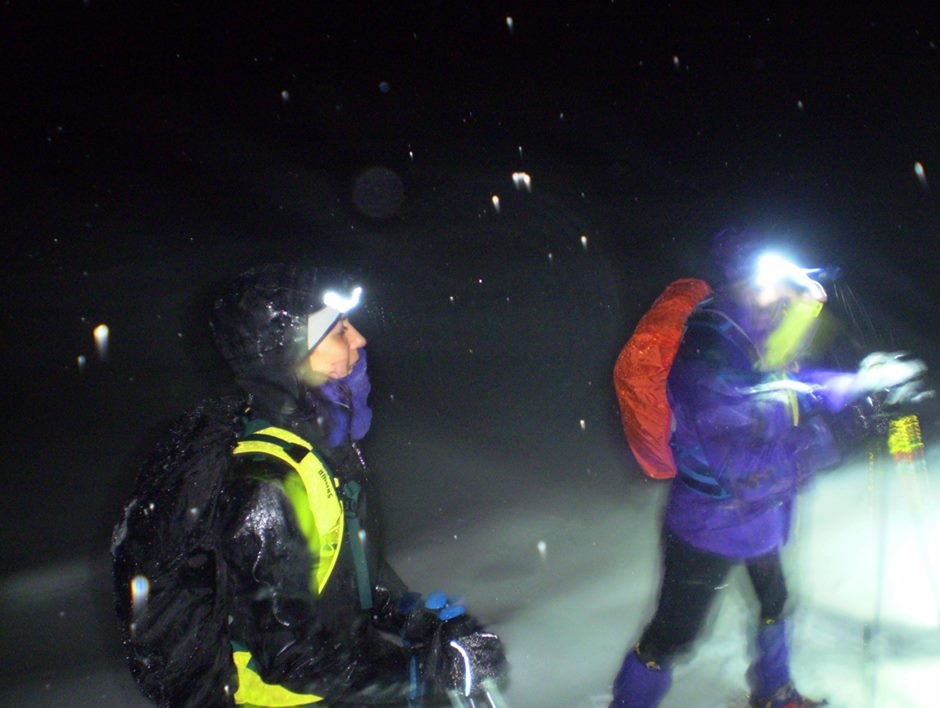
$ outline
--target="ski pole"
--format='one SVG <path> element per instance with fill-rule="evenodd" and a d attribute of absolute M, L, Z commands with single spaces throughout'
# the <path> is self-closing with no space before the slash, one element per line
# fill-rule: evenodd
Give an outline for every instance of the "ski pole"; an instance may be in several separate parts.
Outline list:
<path fill-rule="evenodd" d="M 483 695 L 478 698 L 473 698 L 465 695 L 458 689 L 448 689 L 447 694 L 453 708 L 509 708 L 509 705 L 503 696 L 495 680 L 491 679 L 486 679 L 481 684 L 484 690 Z"/>

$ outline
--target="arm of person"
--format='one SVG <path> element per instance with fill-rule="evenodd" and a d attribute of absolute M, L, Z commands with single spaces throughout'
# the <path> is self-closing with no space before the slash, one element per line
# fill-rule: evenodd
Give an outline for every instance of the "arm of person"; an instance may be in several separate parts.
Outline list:
<path fill-rule="evenodd" d="M 824 421 L 817 417 L 799 419 L 799 392 L 767 385 L 765 375 L 755 371 L 747 352 L 712 327 L 692 327 L 687 332 L 670 376 L 670 396 L 689 424 L 693 426 L 701 446 L 700 454 L 720 485 L 733 496 L 747 502 L 784 500 L 817 469 L 835 464 L 838 460 L 838 450 Z"/>
<path fill-rule="evenodd" d="M 915 402 L 921 399 L 932 396 L 933 392 L 925 389 L 924 375 L 928 369 L 922 360 L 908 358 L 902 352 L 876 352 L 866 356 L 861 362 L 857 371 L 852 373 L 839 371 L 817 370 L 806 372 L 800 377 L 816 386 L 815 397 L 821 407 L 831 413 L 840 411 L 858 400 L 877 392 L 886 392 L 886 398 L 893 403 Z"/>

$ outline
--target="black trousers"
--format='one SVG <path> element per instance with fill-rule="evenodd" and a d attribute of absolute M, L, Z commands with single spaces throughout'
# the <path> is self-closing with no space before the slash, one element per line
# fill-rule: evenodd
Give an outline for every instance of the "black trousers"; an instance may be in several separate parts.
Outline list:
<path fill-rule="evenodd" d="M 655 662 L 661 665 L 671 657 L 687 649 L 699 634 L 716 594 L 723 586 L 730 570 L 739 562 L 697 549 L 665 531 L 664 540 L 664 571 L 656 613 L 637 644 L 637 652 L 642 660 Z M 761 620 L 764 624 L 776 621 L 783 613 L 787 598 L 787 591 L 779 553 L 772 553 L 746 561 L 747 572 L 760 605 Z"/>

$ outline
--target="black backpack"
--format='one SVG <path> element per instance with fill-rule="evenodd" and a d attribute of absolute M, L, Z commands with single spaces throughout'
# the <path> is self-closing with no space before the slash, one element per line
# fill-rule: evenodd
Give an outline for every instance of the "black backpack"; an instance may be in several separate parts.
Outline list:
<path fill-rule="evenodd" d="M 220 551 L 218 520 L 224 492 L 223 482 L 241 424 L 242 400 L 213 398 L 180 418 L 171 428 L 139 471 L 135 489 L 113 534 L 112 550 L 116 608 L 130 670 L 141 692 L 162 707 L 190 706 L 203 708 L 234 705 L 235 672 L 229 640 L 224 557 Z"/>

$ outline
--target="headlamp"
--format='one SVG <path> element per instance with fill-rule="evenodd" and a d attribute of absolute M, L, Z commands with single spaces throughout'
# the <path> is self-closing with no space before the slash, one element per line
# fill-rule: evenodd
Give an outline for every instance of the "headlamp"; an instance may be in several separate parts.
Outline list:
<path fill-rule="evenodd" d="M 340 318 L 356 307 L 360 302 L 363 289 L 357 286 L 347 295 L 331 290 L 324 293 L 322 300 L 324 307 L 308 315 L 307 322 L 307 348 L 308 352 L 315 348 Z"/>
<path fill-rule="evenodd" d="M 755 286 L 762 291 L 771 291 L 783 284 L 789 283 L 806 290 L 815 301 L 824 302 L 827 298 L 825 290 L 821 284 L 810 276 L 819 274 L 821 269 L 808 269 L 800 267 L 776 252 L 767 252 L 759 256 L 755 265 L 754 282 Z"/>
<path fill-rule="evenodd" d="M 363 290 L 362 287 L 356 286 L 347 297 L 331 290 L 325 292 L 323 298 L 323 304 L 343 314 L 354 308 L 359 304 Z"/>

